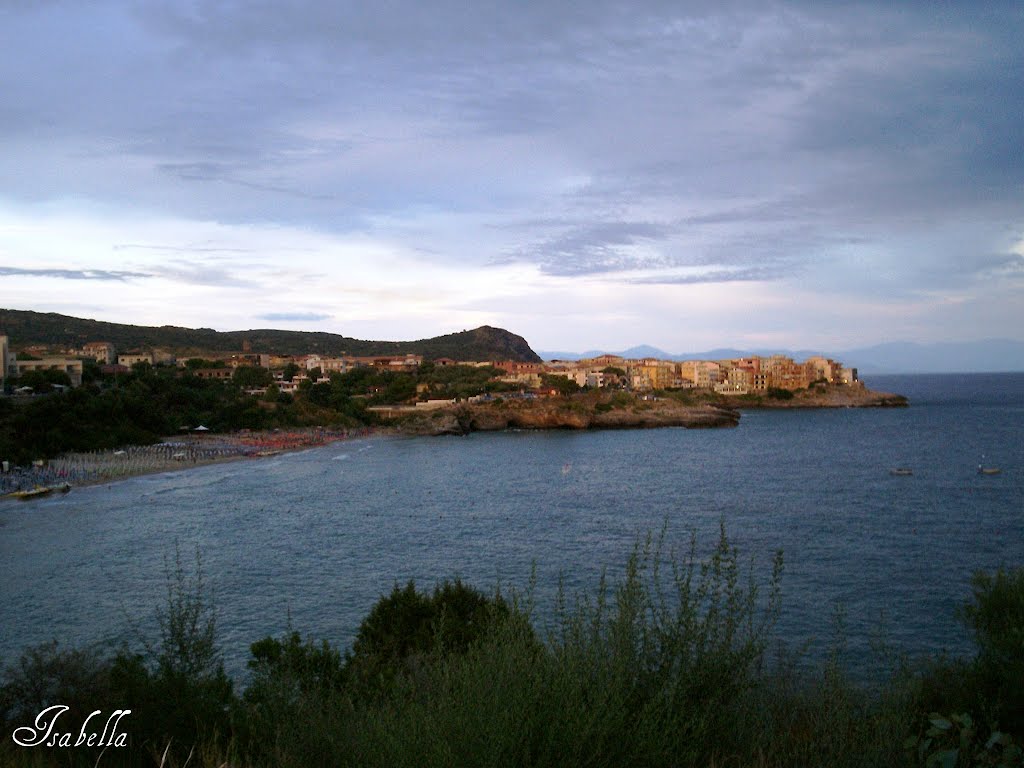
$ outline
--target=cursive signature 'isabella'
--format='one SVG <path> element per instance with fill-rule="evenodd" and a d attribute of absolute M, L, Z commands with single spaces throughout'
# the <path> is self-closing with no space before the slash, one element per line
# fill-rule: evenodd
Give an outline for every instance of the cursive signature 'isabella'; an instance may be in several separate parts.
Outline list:
<path fill-rule="evenodd" d="M 102 732 L 88 731 L 90 721 L 95 717 L 102 714 L 100 710 L 93 711 L 83 722 L 77 737 L 73 740 L 74 734 L 70 731 L 63 733 L 57 730 L 58 719 L 70 708 L 65 705 L 53 705 L 43 710 L 34 720 L 34 727 L 23 726 L 13 730 L 12 739 L 20 746 L 26 747 L 41 746 L 53 747 L 104 746 L 122 747 L 127 746 L 127 733 L 117 733 L 117 727 L 120 720 L 132 710 L 114 710 L 108 718 Z"/>

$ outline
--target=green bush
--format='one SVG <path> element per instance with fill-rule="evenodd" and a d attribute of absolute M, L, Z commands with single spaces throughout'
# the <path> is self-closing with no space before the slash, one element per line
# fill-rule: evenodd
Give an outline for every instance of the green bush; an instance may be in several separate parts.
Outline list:
<path fill-rule="evenodd" d="M 0 724 L 11 727 L 30 724 L 44 708 L 57 704 L 64 704 L 71 709 L 63 716 L 67 721 L 80 722 L 97 707 L 97 703 L 111 700 L 111 662 L 95 649 L 62 648 L 55 640 L 26 649 L 15 664 L 8 666 L 0 679 Z"/>
<path fill-rule="evenodd" d="M 253 644 L 248 664 L 253 676 L 235 716 L 234 736 L 239 749 L 255 764 L 284 765 L 291 764 L 305 768 L 333 765 L 338 752 L 343 750 L 349 708 L 346 704 L 344 667 L 341 654 L 326 642 L 303 641 L 299 633 L 294 631 L 279 639 L 268 637 Z"/>
<path fill-rule="evenodd" d="M 1000 568 L 993 574 L 978 571 L 972 579 L 972 600 L 961 608 L 959 616 L 973 632 L 978 650 L 974 671 L 982 694 L 992 706 L 996 721 L 992 726 L 1010 731 L 1019 738 L 1024 736 L 1024 567 L 1008 570 Z"/>
<path fill-rule="evenodd" d="M 412 580 L 402 589 L 396 585 L 390 594 L 381 598 L 361 624 L 352 648 L 346 659 L 346 668 L 353 678 L 353 684 L 369 691 L 385 690 L 399 676 L 413 673 L 434 658 L 448 654 L 463 654 L 497 625 L 511 616 L 512 612 L 504 599 L 498 594 L 491 598 L 457 579 L 437 585 L 431 594 L 418 592 Z"/>
<path fill-rule="evenodd" d="M 984 729 L 978 729 L 970 715 L 965 713 L 948 717 L 933 711 L 926 717 L 921 735 L 908 737 L 904 746 L 912 764 L 927 768 L 954 768 L 961 766 L 972 768 L 1019 768 L 1024 765 L 1024 753 L 1009 735 L 996 731 L 984 736 Z"/>
<path fill-rule="evenodd" d="M 166 564 L 166 604 L 156 611 L 158 637 L 155 643 L 144 640 L 145 653 L 133 654 L 124 649 L 115 656 L 111 674 L 113 686 L 125 702 L 119 706 L 132 708 L 132 732 L 137 746 L 159 755 L 170 745 L 169 755 L 183 762 L 195 746 L 230 734 L 230 713 L 235 701 L 232 682 L 224 671 L 216 638 L 216 614 L 210 595 L 204 583 L 201 559 L 197 550 L 195 569 L 187 573 L 176 545 L 173 565 Z"/>
<path fill-rule="evenodd" d="M 158 617 L 159 637 L 138 656 L 123 652 L 113 659 L 50 645 L 29 652 L 6 673 L 0 695 L 6 718 L 24 718 L 55 696 L 82 708 L 130 708 L 131 750 L 108 752 L 98 764 L 310 768 L 334 766 L 811 766 L 1024 766 L 1018 733 L 1009 726 L 1019 691 L 1020 572 L 975 576 L 973 597 L 960 613 L 978 638 L 976 659 L 931 660 L 921 673 L 899 668 L 889 681 L 857 686 L 844 674 L 838 649 L 818 668 L 793 654 L 771 662 L 766 656 L 779 608 L 782 558 L 777 555 L 768 574 L 758 580 L 723 531 L 711 549 L 699 549 L 694 537 L 681 555 L 666 551 L 664 534 L 639 543 L 618 579 L 602 578 L 595 593 L 560 599 L 541 641 L 516 597 L 490 596 L 456 580 L 420 593 L 412 582 L 382 597 L 363 621 L 354 645 L 344 657 L 326 641 L 313 642 L 294 632 L 252 644 L 251 681 L 243 697 L 236 699 L 219 663 L 213 617 L 198 558 L 194 574 L 185 573 L 178 555 L 168 571 L 168 601 Z M 0 765 L 94 765 L 98 754 L 19 751 L 0 743 Z"/>

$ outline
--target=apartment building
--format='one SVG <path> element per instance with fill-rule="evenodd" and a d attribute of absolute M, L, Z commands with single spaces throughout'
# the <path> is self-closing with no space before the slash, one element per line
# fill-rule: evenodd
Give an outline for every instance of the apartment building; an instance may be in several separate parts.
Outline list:
<path fill-rule="evenodd" d="M 117 356 L 117 364 L 122 365 L 130 369 L 133 366 L 139 363 L 147 363 L 151 365 L 155 362 L 152 353 L 146 353 L 137 352 Z"/>
<path fill-rule="evenodd" d="M 54 370 L 66 373 L 73 387 L 80 386 L 82 382 L 83 364 L 82 359 L 66 357 L 47 357 L 37 360 L 15 360 L 16 375 L 20 376 L 30 371 L 45 370 Z"/>
<path fill-rule="evenodd" d="M 83 357 L 94 360 L 102 365 L 107 365 L 114 364 L 117 358 L 115 344 L 108 342 L 91 342 L 84 345 L 79 354 Z"/>

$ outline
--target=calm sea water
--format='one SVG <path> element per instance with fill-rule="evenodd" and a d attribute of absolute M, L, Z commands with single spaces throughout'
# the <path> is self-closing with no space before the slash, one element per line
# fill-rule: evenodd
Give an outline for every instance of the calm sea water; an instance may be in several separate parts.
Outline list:
<path fill-rule="evenodd" d="M 638 537 L 665 527 L 667 544 L 685 549 L 692 531 L 705 549 L 715 542 L 720 524 L 766 577 L 774 550 L 784 550 L 786 565 L 778 639 L 818 654 L 833 634 L 833 614 L 842 607 L 850 665 L 868 674 L 874 669 L 870 641 L 879 632 L 906 653 L 970 652 L 970 639 L 954 618 L 955 607 L 967 597 L 972 571 L 1024 564 L 1024 374 L 872 377 L 870 387 L 908 395 L 910 408 L 746 412 L 738 429 L 495 433 L 456 438 L 369 438 L 277 457 L 143 477 L 30 502 L 0 501 L 0 661 L 11 662 L 25 646 L 56 638 L 64 644 L 115 643 L 131 636 L 129 625 L 153 633 L 155 608 L 165 599 L 166 563 L 178 545 L 189 565 L 198 547 L 218 607 L 220 635 L 229 671 L 242 673 L 250 642 L 290 627 L 345 647 L 378 596 L 410 578 L 425 586 L 456 575 L 488 591 L 498 584 L 524 586 L 536 567 L 538 622 L 547 621 L 560 577 L 569 592 L 593 592 L 601 573 L 619 574 Z M 980 463 L 1002 467 L 1000 476 L 982 476 L 975 471 Z M 895 465 L 914 468 L 910 478 L 889 475 Z"/>

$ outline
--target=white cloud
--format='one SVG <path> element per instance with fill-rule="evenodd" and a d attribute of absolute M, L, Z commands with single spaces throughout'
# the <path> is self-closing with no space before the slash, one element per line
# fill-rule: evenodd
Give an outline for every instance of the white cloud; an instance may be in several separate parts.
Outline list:
<path fill-rule="evenodd" d="M 303 0 L 290 4 L 136 6 L 116 1 L 98 5 L 10 4 L 0 9 L 0 70 L 8 74 L 0 114 L 0 303 L 21 308 L 86 311 L 124 322 L 169 322 L 231 328 L 302 315 L 318 327 L 366 337 L 420 337 L 487 322 L 510 327 L 541 348 L 653 344 L 672 349 L 788 338 L 787 346 L 997 335 L 1024 328 L 1020 196 L 1024 167 L 1019 147 L 1023 13 L 1010 5 L 978 12 L 921 5 L 893 11 L 882 5 L 739 4 L 505 4 L 466 11 L 459 4 L 360 6 Z"/>

